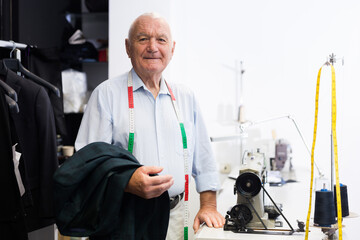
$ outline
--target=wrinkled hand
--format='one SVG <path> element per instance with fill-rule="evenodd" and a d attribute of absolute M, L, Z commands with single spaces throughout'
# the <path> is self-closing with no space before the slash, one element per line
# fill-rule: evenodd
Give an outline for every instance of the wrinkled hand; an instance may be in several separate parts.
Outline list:
<path fill-rule="evenodd" d="M 202 207 L 201 207 L 195 218 L 193 228 L 195 233 L 199 230 L 200 226 L 201 223 L 205 223 L 209 227 L 222 228 L 225 223 L 225 218 L 216 210 L 216 206 L 204 206 Z"/>
<path fill-rule="evenodd" d="M 159 196 L 166 191 L 173 185 L 174 181 L 171 175 L 155 176 L 150 176 L 150 174 L 156 174 L 160 173 L 163 169 L 162 167 L 152 166 L 142 166 L 137 169 L 133 174 L 129 181 L 128 185 L 126 186 L 125 191 L 136 195 L 146 199 L 150 199 Z"/>
<path fill-rule="evenodd" d="M 217 211 L 216 206 L 216 192 L 212 191 L 206 191 L 200 193 L 200 209 L 197 214 L 194 220 L 194 223 L 193 228 L 195 232 L 195 233 L 199 230 L 200 224 L 205 223 L 209 227 L 213 227 L 218 228 L 222 227 L 225 223 L 225 218 Z"/>

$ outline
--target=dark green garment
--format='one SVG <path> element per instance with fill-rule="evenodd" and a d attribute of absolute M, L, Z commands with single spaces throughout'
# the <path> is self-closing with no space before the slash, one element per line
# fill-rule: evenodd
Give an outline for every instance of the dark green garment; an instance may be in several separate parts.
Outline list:
<path fill-rule="evenodd" d="M 119 239 L 130 240 L 165 239 L 169 220 L 169 196 L 167 192 L 156 198 L 146 200 L 140 197 L 123 192 L 129 180 L 136 169 L 141 166 L 132 154 L 126 150 L 110 144 L 102 142 L 96 142 L 88 145 L 76 152 L 72 157 L 65 161 L 61 167 L 57 170 L 54 176 L 54 198 L 56 214 L 56 223 L 61 234 L 69 236 L 76 236 L 80 237 L 89 236 L 98 236 L 102 239 L 121 240 Z"/>

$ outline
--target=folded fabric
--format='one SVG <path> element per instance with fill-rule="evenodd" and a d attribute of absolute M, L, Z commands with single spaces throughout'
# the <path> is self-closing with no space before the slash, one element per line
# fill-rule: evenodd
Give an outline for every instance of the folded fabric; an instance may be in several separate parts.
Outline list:
<path fill-rule="evenodd" d="M 125 239 L 129 240 L 134 239 L 165 239 L 169 220 L 169 196 L 166 191 L 159 197 L 147 200 L 129 193 L 125 193 L 124 190 L 135 170 L 141 166 L 132 154 L 126 150 L 110 144 L 102 142 L 96 142 L 85 146 L 64 162 L 60 168 L 54 173 L 54 197 L 56 216 L 56 223 L 61 234 L 69 236 L 81 237 L 92 236 L 106 236 L 106 239 L 116 240 Z"/>

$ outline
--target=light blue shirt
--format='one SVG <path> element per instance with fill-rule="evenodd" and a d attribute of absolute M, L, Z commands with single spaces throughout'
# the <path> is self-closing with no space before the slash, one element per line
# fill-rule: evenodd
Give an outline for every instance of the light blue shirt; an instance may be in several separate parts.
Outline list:
<path fill-rule="evenodd" d="M 136 73 L 132 69 L 133 85 L 135 130 L 133 154 L 143 166 L 160 166 L 164 168 L 160 174 L 171 174 L 174 179 L 174 184 L 169 190 L 169 195 L 174 196 L 184 191 L 184 165 L 182 139 L 180 127 L 171 99 L 170 94 L 163 79 L 161 79 L 159 95 L 155 99 Z M 77 137 L 75 144 L 77 150 L 92 142 L 101 141 L 109 143 L 128 149 L 129 129 L 129 110 L 127 88 L 127 73 L 103 82 L 93 91 L 86 108 Z M 220 189 L 217 167 L 210 144 L 210 140 L 198 104 L 192 91 L 182 85 L 170 85 L 182 115 L 186 133 L 189 152 L 189 171 L 195 179 L 197 192 L 201 192 L 209 190 L 214 191 Z"/>

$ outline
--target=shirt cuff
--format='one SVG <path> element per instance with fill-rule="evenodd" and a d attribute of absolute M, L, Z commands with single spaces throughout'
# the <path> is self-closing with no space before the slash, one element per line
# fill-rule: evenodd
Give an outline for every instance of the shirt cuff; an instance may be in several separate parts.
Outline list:
<path fill-rule="evenodd" d="M 221 186 L 220 185 L 219 177 L 217 172 L 213 172 L 211 173 L 203 174 L 195 176 L 196 189 L 198 193 L 206 191 L 216 191 L 220 190 Z"/>

